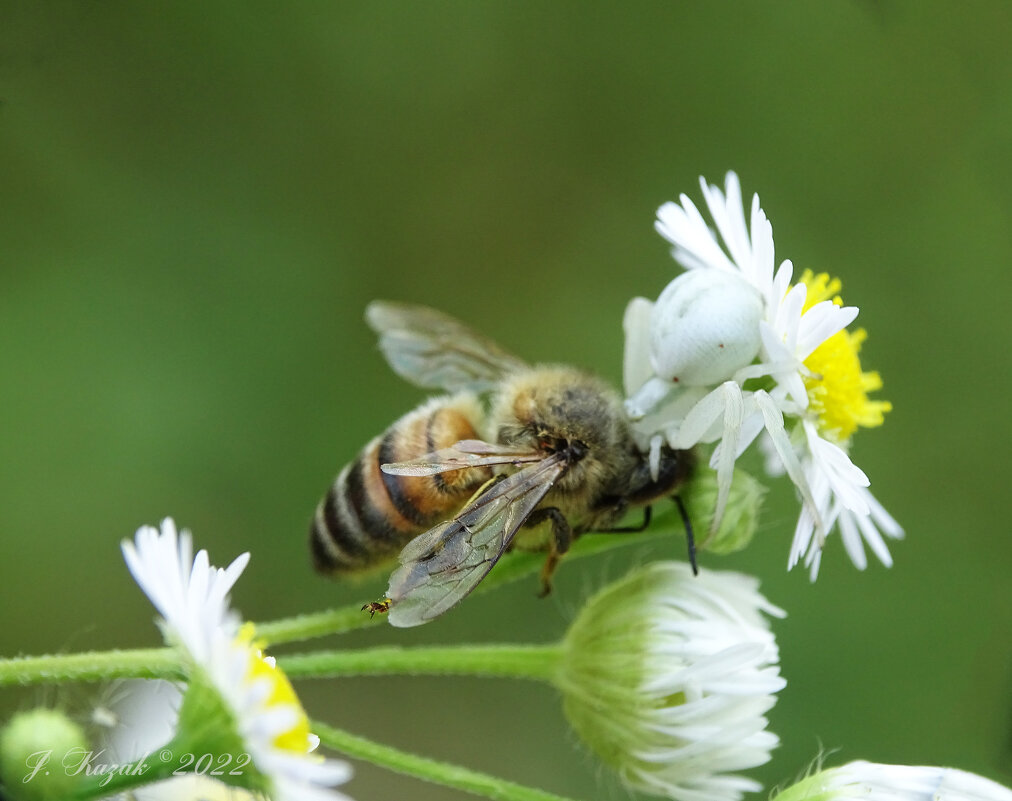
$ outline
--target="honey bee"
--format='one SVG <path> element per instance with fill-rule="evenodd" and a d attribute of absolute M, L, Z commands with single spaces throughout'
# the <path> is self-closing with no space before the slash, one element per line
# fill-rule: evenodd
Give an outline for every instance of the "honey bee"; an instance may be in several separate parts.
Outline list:
<path fill-rule="evenodd" d="M 359 572 L 398 556 L 400 564 L 391 576 L 386 600 L 362 607 L 372 613 L 389 611 L 391 624 L 404 627 L 422 624 L 448 611 L 475 588 L 511 546 L 548 551 L 541 575 L 542 594 L 549 593 L 554 570 L 574 539 L 585 532 L 640 531 L 649 524 L 652 502 L 669 495 L 677 502 L 689 540 L 690 561 L 696 566 L 691 527 L 677 491 L 693 466 L 690 452 L 662 448 L 655 464 L 637 448 L 618 394 L 607 383 L 587 372 L 570 366 L 531 366 L 451 317 L 426 307 L 376 301 L 368 306 L 365 319 L 379 335 L 381 349 L 394 372 L 417 385 L 453 393 L 430 399 L 375 438 L 339 474 L 318 507 L 310 529 L 310 546 L 316 570 L 332 574 Z M 643 524 L 631 527 L 614 527 L 631 506 L 644 506 Z"/>

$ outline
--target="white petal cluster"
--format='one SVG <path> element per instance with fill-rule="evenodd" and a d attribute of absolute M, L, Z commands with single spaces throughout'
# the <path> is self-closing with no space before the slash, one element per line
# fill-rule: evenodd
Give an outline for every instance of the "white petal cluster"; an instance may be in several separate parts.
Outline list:
<path fill-rule="evenodd" d="M 775 703 L 775 694 L 786 685 L 779 672 L 777 646 L 764 615 L 783 616 L 783 612 L 760 595 L 755 580 L 739 574 L 708 571 L 695 578 L 686 564 L 656 561 L 603 590 L 586 605 L 567 633 L 560 681 L 569 720 L 582 739 L 634 789 L 682 801 L 734 801 L 762 786 L 734 772 L 764 764 L 780 740 L 767 729 L 766 713 Z"/>
<path fill-rule="evenodd" d="M 859 310 L 826 300 L 806 306 L 808 287 L 802 282 L 792 285 L 793 265 L 788 259 L 775 268 L 772 227 L 754 194 L 747 224 L 738 177 L 732 172 L 727 174 L 724 191 L 701 178 L 701 186 L 716 234 L 687 195 L 658 209 L 657 231 L 673 244 L 672 255 L 687 269 L 664 289 L 656 302 L 636 297 L 627 307 L 624 323 L 626 338 L 624 378 L 627 410 L 642 449 L 649 449 L 655 462 L 663 442 L 678 450 L 714 442 L 710 465 L 718 471 L 719 489 L 711 533 L 720 525 L 736 459 L 764 430 L 776 471 L 787 473 L 800 494 L 803 505 L 789 559 L 790 568 L 804 555 L 814 580 L 826 534 L 838 524 L 850 557 L 859 568 L 865 565 L 862 537 L 886 564 L 891 563 L 882 535 L 902 536 L 902 530 L 869 493 L 867 476 L 853 464 L 844 448 L 826 438 L 813 422 L 805 379 L 811 375 L 804 362 L 821 345 L 853 322 Z M 746 389 L 749 379 L 760 379 L 762 388 Z"/>
<path fill-rule="evenodd" d="M 862 761 L 855 761 L 840 767 L 824 770 L 785 790 L 776 797 L 776 801 L 1012 801 L 1012 790 L 978 775 L 952 768 L 879 764 Z"/>
<path fill-rule="evenodd" d="M 224 569 L 212 567 L 204 549 L 193 556 L 191 535 L 186 531 L 178 533 L 172 519 L 165 519 L 160 530 L 145 526 L 138 531 L 133 542 L 125 541 L 121 547 L 131 574 L 162 616 L 161 626 L 168 641 L 184 648 L 196 667 L 206 675 L 235 718 L 238 734 L 256 769 L 265 777 L 272 788 L 274 801 L 346 801 L 347 797 L 330 788 L 350 778 L 350 767 L 344 762 L 322 759 L 310 753 L 319 742 L 310 735 L 307 749 L 298 752 L 277 743 L 306 717 L 293 695 L 293 703 L 279 703 L 274 697 L 278 683 L 263 675 L 274 670 L 273 661 L 265 657 L 243 636 L 240 617 L 229 607 L 228 594 L 250 559 L 246 552 Z M 271 670 L 253 670 L 259 663 Z"/>
<path fill-rule="evenodd" d="M 197 664 L 208 664 L 224 633 L 238 632 L 240 623 L 238 615 L 229 609 L 228 594 L 249 562 L 250 553 L 243 553 L 224 569 L 211 567 L 206 549 L 199 551 L 194 559 L 191 534 L 186 530 L 178 534 L 173 519 L 167 518 L 162 521 L 160 530 L 145 525 L 136 532 L 134 542 L 123 541 L 122 550 L 129 571 L 162 617 L 160 624 L 167 639 L 184 648 Z"/>
<path fill-rule="evenodd" d="M 897 539 L 903 536 L 903 529 L 878 501 L 868 489 L 870 482 L 865 473 L 853 463 L 843 449 L 821 437 L 811 421 L 803 420 L 801 426 L 806 447 L 803 454 L 802 469 L 810 486 L 816 510 L 826 531 L 837 527 L 846 550 L 853 564 L 863 571 L 867 565 L 865 542 L 885 566 L 892 566 L 892 559 L 882 534 Z M 818 521 L 806 507 L 801 513 L 795 529 L 788 565 L 792 567 L 805 555 L 805 563 L 813 580 L 817 577 L 823 549 L 816 534 Z"/>

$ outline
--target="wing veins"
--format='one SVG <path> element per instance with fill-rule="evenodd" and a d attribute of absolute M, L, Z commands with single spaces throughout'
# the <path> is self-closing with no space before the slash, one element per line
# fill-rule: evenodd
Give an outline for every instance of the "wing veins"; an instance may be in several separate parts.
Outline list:
<path fill-rule="evenodd" d="M 561 454 L 553 454 L 537 464 L 526 467 L 495 485 L 472 502 L 454 518 L 421 535 L 406 546 L 401 555 L 401 565 L 391 577 L 388 595 L 393 600 L 390 621 L 395 626 L 419 625 L 442 614 L 469 594 L 489 572 L 508 547 L 516 533 L 548 492 L 567 466 Z M 482 542 L 475 541 L 487 534 Z"/>
<path fill-rule="evenodd" d="M 482 392 L 490 390 L 504 375 L 527 366 L 524 362 L 491 340 L 450 316 L 424 306 L 377 301 L 367 306 L 366 321 L 380 335 L 380 347 L 391 367 L 406 380 L 426 388 L 436 387 L 452 391 L 467 390 Z"/>
<path fill-rule="evenodd" d="M 414 459 L 395 463 L 387 463 L 380 465 L 383 472 L 394 475 L 421 476 L 433 475 L 448 471 L 476 467 L 509 464 L 516 465 L 544 460 L 545 452 L 533 450 L 522 450 L 495 445 L 478 440 L 462 440 L 447 448 L 427 453 Z"/>

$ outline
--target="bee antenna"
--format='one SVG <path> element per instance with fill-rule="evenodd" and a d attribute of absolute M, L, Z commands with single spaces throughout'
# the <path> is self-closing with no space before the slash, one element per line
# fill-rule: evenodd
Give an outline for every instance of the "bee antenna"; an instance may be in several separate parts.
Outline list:
<path fill-rule="evenodd" d="M 673 494 L 672 498 L 676 504 L 682 519 L 685 529 L 687 539 L 689 560 L 694 575 L 698 576 L 699 572 L 696 557 L 696 548 L 693 530 L 687 510 L 680 496 Z"/>

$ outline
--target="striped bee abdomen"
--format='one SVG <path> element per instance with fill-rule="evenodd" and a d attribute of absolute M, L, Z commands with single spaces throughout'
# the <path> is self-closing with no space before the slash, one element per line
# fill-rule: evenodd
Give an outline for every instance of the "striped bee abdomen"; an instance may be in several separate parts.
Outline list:
<path fill-rule="evenodd" d="M 452 396 L 435 398 L 398 420 L 382 435 L 372 440 L 355 459 L 342 470 L 317 508 L 310 530 L 310 547 L 315 568 L 323 573 L 348 573 L 374 566 L 397 554 L 408 541 L 440 522 L 450 518 L 492 474 L 489 468 L 469 468 L 423 477 L 392 475 L 382 472 L 381 464 L 407 461 L 452 445 L 460 440 L 480 438 L 479 427 L 484 413 L 476 397 L 468 393 Z"/>

